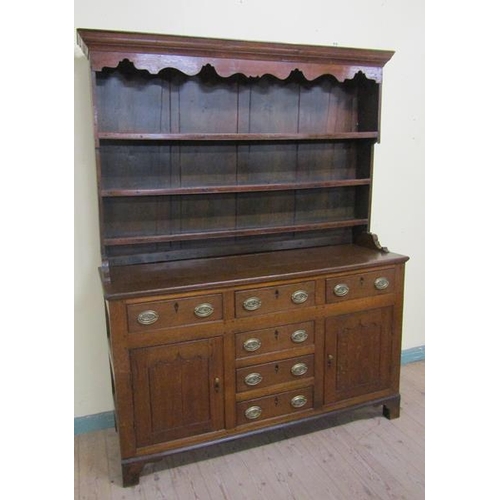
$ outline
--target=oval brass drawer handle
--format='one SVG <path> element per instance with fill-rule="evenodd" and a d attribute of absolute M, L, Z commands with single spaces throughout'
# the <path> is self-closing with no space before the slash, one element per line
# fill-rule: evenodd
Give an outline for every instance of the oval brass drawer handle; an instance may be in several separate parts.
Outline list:
<path fill-rule="evenodd" d="M 379 277 L 374 281 L 374 285 L 376 289 L 381 290 L 387 289 L 388 288 L 390 283 L 388 279 L 385 277 Z"/>
<path fill-rule="evenodd" d="M 305 303 L 303 302 L 307 301 L 308 297 L 309 296 L 307 292 L 303 290 L 298 290 L 294 292 L 293 292 L 291 296 L 291 299 L 293 303 L 298 304 Z"/>
<path fill-rule="evenodd" d="M 262 413 L 262 408 L 259 406 L 254 406 L 247 408 L 245 411 L 245 416 L 246 418 L 251 420 L 256 419 L 260 417 Z"/>
<path fill-rule="evenodd" d="M 295 343 L 299 343 L 304 342 L 308 337 L 308 333 L 304 330 L 295 330 L 291 335 L 291 340 Z"/>
<path fill-rule="evenodd" d="M 194 314 L 198 317 L 202 318 L 209 317 L 214 311 L 214 307 L 209 303 L 204 303 L 197 305 L 194 310 Z"/>
<path fill-rule="evenodd" d="M 138 314 L 137 319 L 138 323 L 139 323 L 143 325 L 149 325 L 155 323 L 159 318 L 159 313 L 153 310 L 147 310 Z"/>
<path fill-rule="evenodd" d="M 300 395 L 293 397 L 290 402 L 292 407 L 296 408 L 299 408 L 304 406 L 307 402 L 307 398 L 303 395 Z"/>
<path fill-rule="evenodd" d="M 248 311 L 253 311 L 258 309 L 261 307 L 262 303 L 261 299 L 257 297 L 250 297 L 243 302 L 243 308 Z"/>
<path fill-rule="evenodd" d="M 260 339 L 254 338 L 249 338 L 251 339 L 247 339 L 243 344 L 243 347 L 246 351 L 251 352 L 258 350 L 261 347 L 262 343 Z"/>
<path fill-rule="evenodd" d="M 254 386 L 259 384 L 263 379 L 262 375 L 261 374 L 256 372 L 257 373 L 252 373 L 247 375 L 244 380 L 246 385 L 250 386 Z"/>
<path fill-rule="evenodd" d="M 306 364 L 302 362 L 301 363 L 297 363 L 293 365 L 291 369 L 291 373 L 295 376 L 299 376 L 303 375 L 307 372 L 308 368 Z"/>
<path fill-rule="evenodd" d="M 347 284 L 341 283 L 342 284 L 338 284 L 334 287 L 333 291 L 336 296 L 341 297 L 346 296 L 349 292 L 349 287 Z"/>

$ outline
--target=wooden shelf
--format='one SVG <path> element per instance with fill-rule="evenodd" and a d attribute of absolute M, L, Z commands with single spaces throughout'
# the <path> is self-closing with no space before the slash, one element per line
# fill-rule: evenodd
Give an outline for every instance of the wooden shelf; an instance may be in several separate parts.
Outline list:
<path fill-rule="evenodd" d="M 351 219 L 340 221 L 302 224 L 281 226 L 262 227 L 226 230 L 202 231 L 189 232 L 172 234 L 114 237 L 104 238 L 104 244 L 108 246 L 127 245 L 134 245 L 181 241 L 238 237 L 259 236 L 265 234 L 272 234 L 313 231 L 345 227 L 354 227 L 368 224 L 368 219 Z"/>
<path fill-rule="evenodd" d="M 220 185 L 216 186 L 185 187 L 167 188 L 142 188 L 124 189 L 110 188 L 101 190 L 101 196 L 108 197 L 157 196 L 188 195 L 207 194 L 234 193 L 269 191 L 280 191 L 345 187 L 371 185 L 371 179 L 366 178 L 364 179 L 353 179 L 291 183 L 259 184 L 236 185 L 224 186 Z"/>
<path fill-rule="evenodd" d="M 142 141 L 246 141 L 300 141 L 323 140 L 345 140 L 368 139 L 378 139 L 379 135 L 377 131 L 371 131 L 367 132 L 342 132 L 326 134 L 292 133 L 136 133 L 114 132 L 99 132 L 97 137 L 101 140 Z"/>

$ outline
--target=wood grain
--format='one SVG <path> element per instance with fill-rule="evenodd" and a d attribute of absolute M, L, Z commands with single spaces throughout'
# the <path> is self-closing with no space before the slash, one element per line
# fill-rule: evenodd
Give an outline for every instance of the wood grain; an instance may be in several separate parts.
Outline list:
<path fill-rule="evenodd" d="M 75 436 L 75 500 L 92 499 L 157 499 L 182 500 L 198 498 L 205 500 L 261 499 L 266 500 L 302 500 L 309 498 L 343 500 L 393 500 L 400 499 L 423 500 L 425 485 L 425 423 L 423 413 L 413 414 L 414 408 L 425 406 L 424 361 L 403 365 L 401 372 L 401 388 L 403 407 L 400 418 L 390 421 L 381 417 L 380 408 L 369 408 L 308 424 L 309 433 L 298 427 L 281 430 L 236 442 L 222 444 L 167 458 L 154 464 L 148 464 L 140 485 L 123 490 L 120 484 L 120 459 L 116 432 L 111 429 Z"/>

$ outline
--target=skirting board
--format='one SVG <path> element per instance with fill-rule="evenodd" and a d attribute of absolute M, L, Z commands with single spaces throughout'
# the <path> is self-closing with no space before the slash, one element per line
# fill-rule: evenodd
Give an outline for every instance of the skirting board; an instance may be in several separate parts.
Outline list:
<path fill-rule="evenodd" d="M 74 433 L 75 435 L 87 433 L 93 431 L 114 427 L 114 412 L 112 411 L 81 417 L 76 417 L 74 420 Z M 402 351 L 401 362 L 404 365 L 413 362 L 420 361 L 425 359 L 425 346 L 420 346 L 418 347 L 412 348 Z"/>

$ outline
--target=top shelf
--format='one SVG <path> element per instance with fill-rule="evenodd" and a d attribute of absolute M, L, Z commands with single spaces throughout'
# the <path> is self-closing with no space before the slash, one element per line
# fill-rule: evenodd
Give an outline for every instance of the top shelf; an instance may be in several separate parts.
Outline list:
<path fill-rule="evenodd" d="M 326 134 L 290 133 L 183 133 L 135 133 L 113 132 L 100 132 L 97 137 L 101 140 L 158 141 L 265 141 L 290 141 L 335 140 L 378 139 L 378 132 L 374 131 L 367 132 L 345 132 Z"/>

